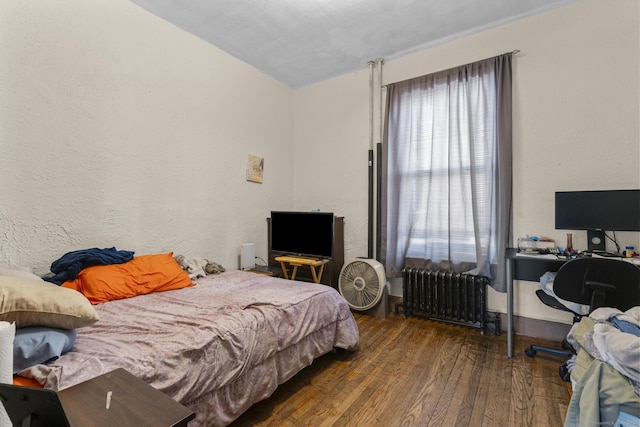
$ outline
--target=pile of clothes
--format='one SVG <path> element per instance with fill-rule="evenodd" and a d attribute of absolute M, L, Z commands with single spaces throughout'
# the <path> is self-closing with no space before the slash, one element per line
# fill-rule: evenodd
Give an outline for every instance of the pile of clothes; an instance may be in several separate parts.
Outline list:
<path fill-rule="evenodd" d="M 96 265 L 102 265 L 119 264 L 127 262 L 134 258 L 134 251 L 118 250 L 114 247 L 111 248 L 94 248 L 78 250 L 66 253 L 51 264 L 51 273 L 43 277 L 44 280 L 60 285 L 69 280 L 74 280 L 84 268 Z M 217 274 L 225 271 L 225 268 L 219 264 L 206 259 L 198 258 L 187 259 L 184 255 L 178 255 L 173 257 L 181 268 L 186 271 L 189 276 L 192 280 L 211 274 Z"/>
<path fill-rule="evenodd" d="M 119 264 L 127 262 L 133 259 L 134 255 L 134 251 L 117 250 L 115 247 L 102 249 L 98 248 L 85 249 L 68 252 L 51 264 L 51 273 L 43 277 L 44 280 L 60 285 L 69 280 L 74 280 L 84 268 L 96 265 L 104 265 Z"/>
<path fill-rule="evenodd" d="M 217 274 L 225 271 L 225 268 L 221 265 L 206 259 L 196 258 L 189 259 L 182 255 L 176 255 L 174 258 L 181 268 L 186 271 L 189 276 L 192 280 L 203 277 L 209 274 Z"/>
<path fill-rule="evenodd" d="M 602 307 L 595 310 L 572 327 L 567 339 L 577 351 L 571 373 L 573 392 L 565 421 L 565 426 L 640 425 L 640 307 L 636 306 L 624 312 L 614 308 Z M 620 423 L 622 419 L 631 420 L 628 424 Z"/>

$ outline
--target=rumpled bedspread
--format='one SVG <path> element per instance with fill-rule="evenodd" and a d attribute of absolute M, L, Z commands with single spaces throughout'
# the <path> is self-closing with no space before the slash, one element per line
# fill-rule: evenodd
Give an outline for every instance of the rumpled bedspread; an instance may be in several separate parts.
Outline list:
<path fill-rule="evenodd" d="M 196 412 L 197 418 L 191 425 L 227 425 L 254 403 L 270 396 L 278 385 L 287 380 L 317 357 L 330 351 L 335 347 L 355 351 L 359 341 L 358 328 L 347 303 L 337 291 L 327 286 L 280 279 L 235 270 L 198 279 L 194 287 L 139 296 L 128 299 L 112 301 L 95 306 L 101 320 L 90 326 L 79 329 L 74 348 L 49 365 L 38 365 L 21 372 L 22 376 L 34 378 L 49 389 L 60 390 L 118 368 L 123 368 Z"/>

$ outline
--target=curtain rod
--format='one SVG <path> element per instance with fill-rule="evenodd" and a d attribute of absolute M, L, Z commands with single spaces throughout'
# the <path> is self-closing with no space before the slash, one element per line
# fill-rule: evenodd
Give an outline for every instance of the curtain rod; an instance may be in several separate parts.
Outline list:
<path fill-rule="evenodd" d="M 507 53 L 511 53 L 513 55 L 515 55 L 521 52 L 519 49 L 515 49 L 509 52 L 505 52 Z M 381 88 L 386 89 L 387 85 L 395 83 L 399 83 L 397 82 L 392 82 L 394 83 L 390 83 L 382 85 L 381 84 Z M 412 79 L 410 78 L 402 80 L 401 81 Z M 495 55 L 498 56 L 500 55 Z"/>

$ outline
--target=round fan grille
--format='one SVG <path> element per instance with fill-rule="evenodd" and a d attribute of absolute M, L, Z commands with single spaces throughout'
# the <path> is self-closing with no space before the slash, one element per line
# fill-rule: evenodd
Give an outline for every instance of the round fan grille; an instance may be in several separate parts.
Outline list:
<path fill-rule="evenodd" d="M 342 269 L 338 280 L 339 291 L 352 309 L 359 310 L 367 310 L 373 307 L 379 302 L 382 297 L 385 283 L 385 277 L 383 265 L 378 261 L 370 259 L 358 259 L 345 264 Z"/>

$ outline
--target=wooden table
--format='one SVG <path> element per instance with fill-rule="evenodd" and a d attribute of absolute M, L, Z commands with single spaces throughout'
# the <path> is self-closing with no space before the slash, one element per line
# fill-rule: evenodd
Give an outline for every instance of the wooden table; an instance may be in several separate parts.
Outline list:
<path fill-rule="evenodd" d="M 118 427 L 165 426 L 186 427 L 189 421 L 195 419 L 195 413 L 136 377 L 124 369 L 118 369 L 58 392 L 58 395 L 71 427 Z M 110 391 L 110 400 L 106 397 Z M 107 400 L 109 400 L 109 407 L 107 410 Z"/>
<path fill-rule="evenodd" d="M 320 283 L 324 267 L 329 261 L 328 259 L 318 259 L 289 256 L 281 256 L 274 259 L 280 263 L 285 279 L 295 280 L 298 267 L 305 265 L 310 267 L 312 278 L 314 283 Z M 288 276 L 287 264 L 293 267 L 291 277 Z M 316 274 L 316 267 L 320 267 L 319 271 Z"/>

